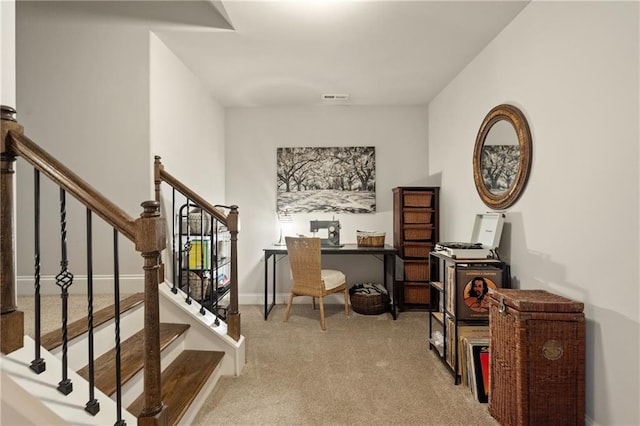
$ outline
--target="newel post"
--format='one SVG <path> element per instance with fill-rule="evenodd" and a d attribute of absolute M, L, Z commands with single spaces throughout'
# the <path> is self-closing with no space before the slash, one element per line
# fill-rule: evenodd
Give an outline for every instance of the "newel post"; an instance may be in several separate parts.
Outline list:
<path fill-rule="evenodd" d="M 227 227 L 230 232 L 231 242 L 231 277 L 230 302 L 229 311 L 227 315 L 227 334 L 236 341 L 240 340 L 241 332 L 241 328 L 240 315 L 238 307 L 238 281 L 237 248 L 237 237 L 239 230 L 238 209 L 238 205 L 231 205 L 227 220 Z"/>
<path fill-rule="evenodd" d="M 162 217 L 161 191 L 161 182 L 162 184 L 161 172 L 164 168 L 161 162 L 161 156 L 154 156 L 154 185 L 155 199 L 159 204 L 159 210 Z M 165 265 L 160 255 L 159 262 L 160 263 L 159 270 L 159 278 L 160 282 L 165 282 Z"/>
<path fill-rule="evenodd" d="M 147 201 L 142 204 L 143 212 L 136 222 L 136 250 L 140 252 L 144 260 L 144 278 L 145 282 L 144 315 L 144 404 L 142 412 L 138 418 L 138 425 L 162 425 L 167 424 L 167 411 L 162 402 L 161 395 L 161 375 L 160 352 L 159 309 L 160 253 L 166 247 L 165 232 L 165 221 L 160 215 L 159 205 L 158 201 Z"/>
<path fill-rule="evenodd" d="M 24 336 L 24 313 L 17 309 L 16 274 L 15 231 L 15 201 L 14 197 L 15 179 L 14 168 L 16 157 L 9 149 L 7 142 L 9 130 L 23 134 L 23 127 L 16 122 L 15 109 L 7 106 L 1 106 L 0 149 L 0 192 L 2 200 L 0 204 L 0 300 L 0 351 L 4 354 L 10 353 L 22 347 Z"/>

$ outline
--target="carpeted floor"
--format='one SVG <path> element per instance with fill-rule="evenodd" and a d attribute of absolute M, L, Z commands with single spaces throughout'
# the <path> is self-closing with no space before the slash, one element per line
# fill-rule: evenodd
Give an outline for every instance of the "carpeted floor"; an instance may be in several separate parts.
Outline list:
<path fill-rule="evenodd" d="M 283 323 L 285 305 L 277 305 L 267 321 L 263 321 L 263 306 L 241 306 L 242 333 L 245 337 L 247 362 L 240 377 L 223 377 L 195 420 L 198 425 L 489 425 L 499 424 L 488 414 L 487 405 L 475 401 L 468 388 L 454 385 L 453 378 L 440 361 L 427 347 L 428 319 L 426 312 L 402 312 L 394 322 L 390 315 L 369 316 L 353 313 L 346 319 L 342 305 L 328 305 L 327 310 L 327 332 L 321 332 L 318 311 L 312 311 L 310 304 L 294 304 L 289 322 Z"/>
<path fill-rule="evenodd" d="M 283 322 L 285 305 L 276 305 L 266 322 L 263 318 L 263 306 L 240 305 L 242 332 L 246 340 L 246 364 L 240 376 L 222 378 L 194 421 L 195 425 L 483 425 L 494 426 L 498 424 L 489 414 L 486 405 L 475 401 L 468 388 L 454 385 L 453 377 L 427 345 L 428 317 L 426 312 L 402 312 L 394 322 L 389 314 L 370 316 L 352 312 L 349 318 L 345 317 L 342 305 L 326 305 L 327 332 L 320 331 L 319 311 L 313 311 L 310 304 L 294 304 L 288 323 Z M 43 296 L 42 333 L 60 325 L 60 296 Z M 25 313 L 25 334 L 33 335 L 33 299 L 20 296 L 18 305 Z M 70 296 L 70 321 L 83 315 L 86 310 L 86 296 Z M 95 310 L 112 303 L 112 296 L 95 296 Z"/>

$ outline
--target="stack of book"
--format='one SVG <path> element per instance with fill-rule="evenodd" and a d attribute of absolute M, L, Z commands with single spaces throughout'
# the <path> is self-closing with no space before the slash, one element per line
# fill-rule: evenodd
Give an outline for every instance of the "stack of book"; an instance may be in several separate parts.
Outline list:
<path fill-rule="evenodd" d="M 464 337 L 460 339 L 461 345 L 461 350 L 459 351 L 461 371 L 461 383 L 469 387 L 474 396 L 480 403 L 488 403 L 489 387 L 489 337 Z"/>
<path fill-rule="evenodd" d="M 191 242 L 191 247 L 189 253 L 189 269 L 206 269 L 210 268 L 211 249 L 209 240 L 195 240 Z"/>

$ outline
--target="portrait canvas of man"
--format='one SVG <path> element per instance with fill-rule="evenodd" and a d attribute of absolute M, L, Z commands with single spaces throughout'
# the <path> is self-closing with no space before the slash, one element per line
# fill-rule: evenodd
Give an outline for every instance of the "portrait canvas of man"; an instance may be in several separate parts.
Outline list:
<path fill-rule="evenodd" d="M 489 298 L 488 293 L 494 289 L 503 287 L 503 270 L 496 268 L 486 267 L 484 268 L 459 268 L 457 275 L 457 319 L 464 319 L 488 318 L 489 312 Z"/>

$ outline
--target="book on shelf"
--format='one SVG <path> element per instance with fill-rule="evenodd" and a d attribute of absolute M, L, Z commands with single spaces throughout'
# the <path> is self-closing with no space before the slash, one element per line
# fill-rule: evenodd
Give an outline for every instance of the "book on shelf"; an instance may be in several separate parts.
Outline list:
<path fill-rule="evenodd" d="M 490 266 L 458 267 L 457 269 L 456 277 L 454 278 L 456 295 L 454 300 L 457 308 L 457 318 L 462 320 L 467 319 L 488 319 L 489 313 L 489 298 L 488 293 L 494 289 L 503 287 L 503 269 Z"/>
<path fill-rule="evenodd" d="M 468 337 L 463 340 L 462 356 L 465 368 L 463 369 L 462 382 L 469 387 L 471 392 L 478 401 L 484 403 L 488 402 L 489 386 L 489 338 L 475 337 Z"/>
<path fill-rule="evenodd" d="M 455 326 L 456 328 L 455 322 L 449 315 L 445 315 L 445 332 L 447 340 L 446 361 L 452 369 L 456 369 L 455 360 L 455 339 L 456 333 Z"/>
<path fill-rule="evenodd" d="M 194 240 L 190 242 L 191 246 L 188 257 L 189 259 L 189 269 L 206 269 L 210 268 L 211 256 L 211 246 L 209 240 Z"/>
<path fill-rule="evenodd" d="M 452 265 L 447 266 L 446 291 L 445 290 L 446 298 L 446 310 L 451 313 L 455 313 L 456 282 L 455 267 Z"/>
<path fill-rule="evenodd" d="M 220 273 L 217 278 L 217 289 L 218 293 L 222 293 L 226 291 L 229 287 L 231 283 L 229 278 L 226 274 L 222 273 Z"/>
<path fill-rule="evenodd" d="M 460 376 L 462 384 L 470 388 L 468 377 L 467 362 L 468 341 L 475 345 L 476 341 L 481 343 L 488 342 L 489 338 L 489 326 L 458 326 L 458 372 Z"/>

